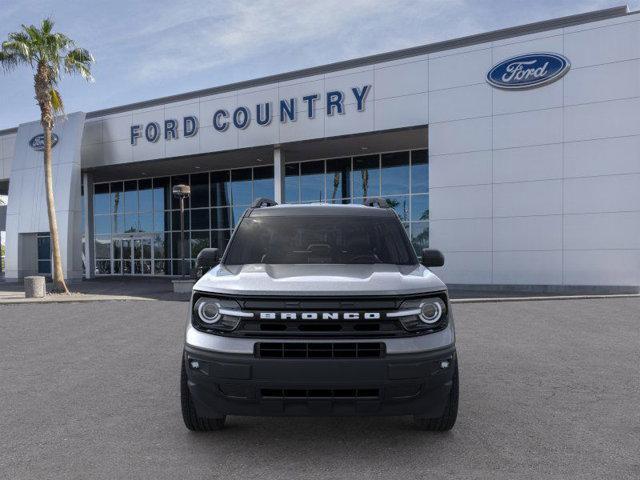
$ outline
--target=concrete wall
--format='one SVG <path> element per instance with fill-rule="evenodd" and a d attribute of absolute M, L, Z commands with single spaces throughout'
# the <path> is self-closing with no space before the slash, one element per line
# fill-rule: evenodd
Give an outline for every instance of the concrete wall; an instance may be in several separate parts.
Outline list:
<path fill-rule="evenodd" d="M 431 56 L 429 63 L 430 210 L 430 244 L 445 251 L 447 266 L 439 272 L 446 281 L 455 283 L 492 284 L 599 285 L 640 286 L 640 25 L 632 16 L 525 36 Z M 554 52 L 566 55 L 573 65 L 566 77 L 545 87 L 523 91 L 505 91 L 491 88 L 484 79 L 491 66 L 510 56 L 533 52 Z"/>
<path fill-rule="evenodd" d="M 44 177 L 43 152 L 34 150 L 29 144 L 31 138 L 43 131 L 38 121 L 20 125 L 18 129 L 15 146 L 15 158 L 10 176 L 7 212 L 6 247 L 6 278 L 10 280 L 21 278 L 32 273 L 37 257 L 35 238 L 35 233 L 49 231 Z M 66 279 L 76 279 L 82 277 L 81 240 L 82 218 L 80 172 L 80 149 L 85 113 L 68 114 L 63 121 L 58 121 L 53 133 L 59 136 L 59 141 L 52 151 L 53 178 L 56 209 L 63 269 Z"/>
<path fill-rule="evenodd" d="M 14 155 L 16 134 L 11 134 L 7 135 L 0 136 L 0 180 L 5 180 L 9 179 Z"/>
<path fill-rule="evenodd" d="M 354 134 L 428 124 L 428 60 L 426 55 L 399 62 L 388 62 L 225 93 L 118 114 L 96 119 L 87 119 L 82 148 L 83 168 L 267 145 Z M 181 124 L 178 129 L 179 139 L 161 139 L 153 144 L 140 137 L 135 145 L 131 145 L 131 126 L 155 121 L 162 125 L 166 119 L 180 119 L 188 115 L 198 116 L 200 123 L 198 135 L 184 139 Z M 213 113 L 222 108 L 232 112 L 237 106 L 247 106 L 253 109 L 257 103 L 270 102 L 275 115 L 268 126 L 256 125 L 255 112 L 248 128 L 240 130 L 232 126 L 224 133 L 213 129 Z M 345 93 L 345 114 L 328 116 L 325 107 L 325 92 L 337 90 Z M 279 99 L 297 98 L 298 120 L 281 122 L 278 107 Z M 351 92 L 351 87 L 373 86 L 365 100 L 363 111 L 357 111 L 355 99 Z M 306 104 L 301 101 L 303 95 L 320 94 L 314 118 L 307 118 Z"/>

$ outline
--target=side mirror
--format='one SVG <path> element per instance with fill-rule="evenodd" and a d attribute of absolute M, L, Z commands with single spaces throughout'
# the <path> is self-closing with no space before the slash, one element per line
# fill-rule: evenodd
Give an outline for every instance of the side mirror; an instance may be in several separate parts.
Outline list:
<path fill-rule="evenodd" d="M 421 261 L 422 265 L 426 267 L 443 267 L 445 262 L 443 254 L 439 250 L 435 249 L 430 249 L 426 248 L 422 250 Z"/>
<path fill-rule="evenodd" d="M 220 253 L 218 248 L 206 248 L 201 250 L 197 257 L 196 262 L 196 274 L 199 278 L 212 268 L 219 264 L 220 260 Z"/>

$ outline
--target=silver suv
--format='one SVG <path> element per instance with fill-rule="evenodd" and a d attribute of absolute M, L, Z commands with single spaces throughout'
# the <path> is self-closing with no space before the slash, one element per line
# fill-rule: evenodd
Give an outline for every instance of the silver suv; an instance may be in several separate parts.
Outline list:
<path fill-rule="evenodd" d="M 458 372 L 453 319 L 446 286 L 428 267 L 442 266 L 445 260 L 438 250 L 424 249 L 419 260 L 397 214 L 381 199 L 368 200 L 364 205 L 280 205 L 262 198 L 245 212 L 221 258 L 217 249 L 204 249 L 198 257 L 197 267 L 203 274 L 193 288 L 181 373 L 181 398 L 184 423 L 189 430 L 206 431 L 222 428 L 227 415 L 309 416 L 314 415 L 413 415 L 419 428 L 439 431 L 450 430 L 456 421 L 458 402 Z"/>

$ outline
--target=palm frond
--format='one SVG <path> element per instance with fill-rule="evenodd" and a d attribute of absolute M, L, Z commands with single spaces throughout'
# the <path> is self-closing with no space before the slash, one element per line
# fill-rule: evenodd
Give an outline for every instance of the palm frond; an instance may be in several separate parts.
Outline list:
<path fill-rule="evenodd" d="M 55 113 L 61 113 L 64 111 L 64 107 L 62 99 L 60 94 L 57 89 L 53 88 L 51 88 L 50 92 L 51 102 L 53 109 Z"/>
<path fill-rule="evenodd" d="M 44 35 L 49 35 L 51 32 L 55 22 L 50 17 L 46 17 L 48 18 L 43 19 L 41 25 L 41 30 Z"/>
<path fill-rule="evenodd" d="M 29 46 L 31 42 L 31 40 L 29 36 L 24 32 L 13 32 L 8 35 L 8 42 L 19 44 L 24 44 L 25 46 Z M 2 42 L 5 43 L 7 42 Z"/>
<path fill-rule="evenodd" d="M 49 36 L 52 41 L 52 44 L 54 44 L 58 50 L 72 50 L 77 47 L 75 47 L 75 43 L 70 38 L 65 35 L 61 33 L 55 33 Z"/>
<path fill-rule="evenodd" d="M 65 71 L 69 74 L 78 73 L 87 81 L 92 81 L 93 79 L 90 68 L 95 59 L 93 57 L 88 50 L 81 48 L 75 48 L 67 53 L 64 62 Z"/>
<path fill-rule="evenodd" d="M 16 67 L 19 63 L 19 57 L 15 53 L 2 50 L 0 50 L 0 63 L 5 71 L 9 71 Z"/>
<path fill-rule="evenodd" d="M 21 57 L 27 60 L 31 59 L 31 50 L 28 44 L 20 42 L 7 41 L 2 44 L 2 51 Z"/>
<path fill-rule="evenodd" d="M 27 35 L 22 32 L 16 32 L 9 34 L 8 39 L 2 43 L 2 51 L 10 52 L 24 58 L 24 59 L 31 62 L 33 55 L 30 39 Z"/>
<path fill-rule="evenodd" d="M 34 25 L 29 25 L 29 26 L 22 24 L 22 28 L 29 38 L 30 42 L 35 46 L 41 46 L 43 42 L 43 36 L 41 31 Z"/>
<path fill-rule="evenodd" d="M 26 35 L 19 33 L 9 34 L 9 40 L 3 42 L 0 46 L 0 63 L 6 72 L 23 63 L 33 65 L 32 52 L 29 45 L 29 40 Z"/>

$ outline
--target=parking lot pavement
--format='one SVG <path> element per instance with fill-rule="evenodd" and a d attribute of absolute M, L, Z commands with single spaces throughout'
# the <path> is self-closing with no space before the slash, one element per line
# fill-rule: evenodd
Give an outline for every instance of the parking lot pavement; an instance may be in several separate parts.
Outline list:
<path fill-rule="evenodd" d="M 71 304 L 0 305 L 0 478 L 33 478 L 145 478 L 304 479 L 327 478 L 488 478 L 495 479 L 640 478 L 640 300 L 635 298 L 464 304 L 454 305 L 461 372 L 461 396 L 458 422 L 452 432 L 441 435 L 414 430 L 409 418 L 230 418 L 226 430 L 209 434 L 192 434 L 183 427 L 179 409 L 178 372 L 187 305 L 182 302 L 110 302 Z"/>

